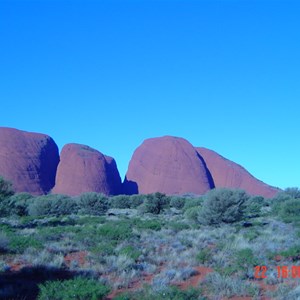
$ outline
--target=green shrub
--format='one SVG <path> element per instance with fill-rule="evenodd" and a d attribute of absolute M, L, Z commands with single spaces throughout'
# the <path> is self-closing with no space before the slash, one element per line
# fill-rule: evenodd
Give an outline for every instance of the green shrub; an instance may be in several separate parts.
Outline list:
<path fill-rule="evenodd" d="M 197 255 L 196 254 L 196 259 L 200 264 L 204 264 L 208 263 L 211 258 L 212 258 L 212 254 L 210 250 L 208 249 L 202 249 L 202 251 L 201 249 Z"/>
<path fill-rule="evenodd" d="M 104 256 L 105 255 L 112 255 L 114 254 L 115 246 L 109 243 L 100 243 L 95 246 L 91 248 L 91 252 L 95 253 L 96 254 L 100 254 Z"/>
<path fill-rule="evenodd" d="M 211 296 L 213 296 L 217 299 L 227 297 L 229 298 L 235 296 L 254 296 L 259 293 L 259 289 L 257 285 L 253 283 L 250 283 L 240 278 L 236 278 L 232 276 L 231 277 L 222 275 L 216 272 L 211 272 L 213 273 L 208 274 L 205 279 L 201 286 L 203 286 Z"/>
<path fill-rule="evenodd" d="M 278 214 L 282 219 L 283 221 L 288 222 L 295 222 L 300 221 L 300 199 L 289 199 L 280 205 Z"/>
<path fill-rule="evenodd" d="M 27 216 L 28 214 L 28 208 L 30 204 L 30 203 L 34 201 L 34 199 L 32 195 L 28 193 L 18 193 L 16 194 L 15 194 L 10 197 L 3 200 L 0 205 L 0 215 L 3 216 L 11 216 L 15 215 L 20 216 Z"/>
<path fill-rule="evenodd" d="M 194 206 L 196 207 L 191 207 L 187 209 L 186 210 L 184 214 L 185 218 L 189 220 L 194 222 L 198 222 L 198 215 L 201 209 L 199 206 Z"/>
<path fill-rule="evenodd" d="M 154 194 L 149 194 L 145 196 L 145 200 L 143 204 L 140 206 L 142 212 L 147 213 L 160 214 L 164 209 L 169 207 L 170 202 L 170 198 L 164 194 L 158 192 Z"/>
<path fill-rule="evenodd" d="M 167 227 L 175 231 L 176 232 L 178 232 L 184 230 L 190 229 L 190 226 L 187 224 L 182 222 L 178 222 L 172 221 L 173 222 L 169 222 Z"/>
<path fill-rule="evenodd" d="M 0 176 L 0 201 L 4 199 L 13 195 L 14 193 L 12 185 L 12 183 Z"/>
<path fill-rule="evenodd" d="M 94 215 L 102 215 L 106 213 L 109 208 L 108 198 L 105 195 L 93 192 L 88 192 L 90 193 L 84 193 L 78 197 L 77 202 L 79 209 L 79 213 L 83 214 Z"/>
<path fill-rule="evenodd" d="M 186 198 L 186 200 L 184 204 L 183 210 L 186 211 L 191 208 L 197 207 L 199 207 L 197 208 L 202 207 L 204 200 L 204 198 L 202 197 L 198 198 Z"/>
<path fill-rule="evenodd" d="M 110 289 L 106 286 L 93 279 L 77 278 L 71 280 L 59 281 L 48 281 L 44 283 L 39 285 L 40 293 L 39 291 L 38 300 L 98 300 L 103 299 L 109 293 Z"/>
<path fill-rule="evenodd" d="M 184 207 L 186 200 L 185 198 L 181 197 L 172 197 L 170 201 L 170 207 L 173 207 L 177 209 L 182 209 Z"/>
<path fill-rule="evenodd" d="M 236 252 L 235 258 L 235 262 L 238 268 L 242 269 L 246 269 L 248 267 L 253 267 L 260 264 L 257 258 L 253 253 L 252 249 L 248 248 L 244 248 L 246 249 L 242 249 Z"/>
<path fill-rule="evenodd" d="M 280 211 L 282 206 L 286 201 L 290 200 L 294 200 L 289 194 L 282 192 L 280 193 L 278 193 L 275 197 L 271 199 L 270 203 L 272 211 L 272 214 L 276 216 L 278 215 Z"/>
<path fill-rule="evenodd" d="M 127 208 L 136 208 L 142 204 L 144 196 L 142 195 L 120 195 L 112 197 L 109 200 L 112 208 L 126 209 Z"/>
<path fill-rule="evenodd" d="M 32 237 L 28 237 L 15 235 L 11 235 L 9 238 L 9 242 L 8 249 L 9 252 L 18 253 L 23 253 L 26 249 L 30 247 L 32 248 L 41 249 L 43 248 L 43 244 L 39 241 Z"/>
<path fill-rule="evenodd" d="M 293 261 L 299 260 L 300 258 L 300 245 L 296 245 L 294 246 L 293 246 L 286 250 L 280 252 L 279 254 L 284 257 L 287 258 L 287 257 L 291 257 Z"/>
<path fill-rule="evenodd" d="M 246 218 L 253 218 L 261 216 L 262 208 L 268 205 L 265 200 L 264 197 L 258 196 L 253 196 L 247 200 L 245 204 L 245 208 L 244 213 Z"/>
<path fill-rule="evenodd" d="M 252 241 L 259 237 L 260 233 L 259 235 L 259 231 L 255 228 L 250 228 L 252 229 L 247 230 L 243 235 L 244 238 L 250 240 L 248 241 Z"/>
<path fill-rule="evenodd" d="M 284 191 L 284 193 L 285 193 L 295 199 L 300 199 L 300 189 L 296 187 L 288 187 L 290 188 L 286 188 Z"/>
<path fill-rule="evenodd" d="M 198 220 L 201 224 L 208 225 L 216 225 L 222 223 L 233 223 L 239 221 L 244 218 L 245 212 L 245 205 L 249 198 L 245 191 L 241 190 L 235 190 L 222 188 L 220 189 L 215 189 L 208 192 L 205 196 L 203 206 L 199 212 L 198 216 Z"/>
<path fill-rule="evenodd" d="M 9 242 L 9 238 L 7 236 L 4 232 L 0 232 L 0 254 L 7 251 L 8 249 Z"/>
<path fill-rule="evenodd" d="M 138 261 L 138 259 L 142 253 L 142 252 L 130 245 L 129 246 L 123 247 L 120 251 L 119 253 L 123 255 L 125 255 L 131 258 L 136 261 L 137 259 Z"/>
<path fill-rule="evenodd" d="M 146 220 L 134 219 L 133 222 L 134 226 L 139 229 L 145 230 L 146 229 L 157 231 L 161 230 L 162 226 L 162 223 L 160 221 L 156 220 Z"/>
<path fill-rule="evenodd" d="M 46 216 L 57 215 L 55 216 L 72 214 L 77 212 L 77 205 L 74 199 L 70 197 L 65 195 L 53 194 L 48 194 L 50 195 L 36 197 L 29 205 L 28 212 L 30 216 Z"/>
<path fill-rule="evenodd" d="M 105 224 L 98 228 L 96 233 L 102 237 L 107 239 L 110 240 L 118 241 L 125 240 L 131 237 L 132 235 L 132 230 L 129 224 L 121 222 L 110 222 L 112 223 Z"/>

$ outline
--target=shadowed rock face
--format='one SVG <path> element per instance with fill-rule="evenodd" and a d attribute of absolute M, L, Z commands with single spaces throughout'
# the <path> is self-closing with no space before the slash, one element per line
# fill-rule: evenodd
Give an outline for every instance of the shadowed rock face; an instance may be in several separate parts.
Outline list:
<path fill-rule="evenodd" d="M 0 127 L 0 175 L 6 179 L 12 181 L 15 192 L 27 192 L 38 195 L 47 193 L 54 185 L 56 171 L 59 160 L 58 148 L 52 138 L 44 134 L 27 132 L 11 128 Z"/>
<path fill-rule="evenodd" d="M 132 194 L 136 193 L 145 194 L 159 192 L 169 194 L 181 194 L 188 193 L 203 194 L 214 186 L 209 173 L 202 159 L 191 144 L 184 139 L 168 136 L 163 137 L 147 139 L 136 149 L 131 159 L 123 186 L 125 193 Z"/>
<path fill-rule="evenodd" d="M 55 186 L 52 192 L 70 195 L 78 195 L 85 192 L 96 192 L 103 193 L 107 195 L 112 195 L 120 193 L 121 189 L 121 179 L 114 159 L 108 156 L 106 156 L 94 149 L 84 145 L 76 144 L 66 144 L 61 151 L 60 162 L 58 166 Z"/>
<path fill-rule="evenodd" d="M 195 148 L 198 152 L 203 158 L 213 178 L 216 187 L 236 188 L 243 189 L 247 192 L 252 195 L 260 195 L 265 197 L 270 198 L 277 194 L 279 191 L 279 189 L 268 185 L 252 176 L 248 171 L 241 166 L 225 158 L 213 151 L 202 147 Z"/>

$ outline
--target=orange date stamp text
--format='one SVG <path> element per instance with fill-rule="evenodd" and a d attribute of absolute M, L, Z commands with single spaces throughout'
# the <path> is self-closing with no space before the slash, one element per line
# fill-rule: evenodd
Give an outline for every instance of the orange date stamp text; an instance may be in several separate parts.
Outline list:
<path fill-rule="evenodd" d="M 300 266 L 276 266 L 275 268 L 277 272 L 277 277 L 280 278 L 300 278 Z M 267 272 L 268 270 L 267 266 L 255 266 L 254 269 L 254 278 L 259 279 L 263 279 L 267 278 Z"/>

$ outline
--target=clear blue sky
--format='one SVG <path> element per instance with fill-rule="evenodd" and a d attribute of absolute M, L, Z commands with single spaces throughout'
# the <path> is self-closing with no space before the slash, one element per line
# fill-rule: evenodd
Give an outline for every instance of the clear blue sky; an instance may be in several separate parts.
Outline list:
<path fill-rule="evenodd" d="M 0 126 L 7 126 L 30 131 L 46 133 L 53 137 L 60 149 L 65 143 L 74 142 L 86 144 L 114 157 L 123 178 L 134 149 L 146 138 L 167 135 L 184 137 L 194 145 L 208 147 L 246 167 L 253 175 L 270 184 L 283 188 L 290 186 L 300 186 L 300 140 L 299 136 L 300 86 L 300 1 L 257 1 L 253 0 L 227 1 L 152 0 L 120 1 L 68 1 L 50 0 L 30 1 L 0 0 L 0 93 L 1 113 Z"/>

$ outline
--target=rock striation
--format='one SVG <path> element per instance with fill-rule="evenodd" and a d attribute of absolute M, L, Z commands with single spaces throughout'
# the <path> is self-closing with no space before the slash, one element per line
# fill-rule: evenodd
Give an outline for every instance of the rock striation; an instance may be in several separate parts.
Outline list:
<path fill-rule="evenodd" d="M 60 160 L 57 171 L 55 186 L 51 192 L 54 193 L 66 194 L 71 196 L 78 195 L 85 192 L 94 192 L 103 193 L 107 195 L 113 195 L 121 193 L 121 180 L 115 160 L 108 156 L 104 155 L 98 151 L 88 146 L 79 144 L 72 143 L 70 144 L 66 144 L 61 151 Z"/>
<path fill-rule="evenodd" d="M 168 194 L 182 194 L 189 193 L 202 194 L 215 186 L 202 158 L 188 141 L 184 139 L 170 136 L 163 136 L 165 137 L 152 138 L 145 140 L 135 151 L 130 162 L 123 185 L 125 193 L 130 194 L 147 194 L 157 192 Z"/>
<path fill-rule="evenodd" d="M 259 180 L 253 176 L 244 168 L 238 164 L 223 157 L 217 153 L 213 151 L 203 147 L 196 147 L 197 152 L 202 156 L 213 178 L 216 187 L 235 188 L 242 189 L 252 195 L 258 195 L 270 198 L 276 195 L 280 191 L 277 188 L 270 186 Z"/>
<path fill-rule="evenodd" d="M 12 182 L 14 190 L 17 192 L 26 192 L 37 195 L 44 194 L 50 191 L 55 182 L 55 176 L 59 158 L 58 147 L 52 138 L 44 134 L 28 132 L 6 127 L 0 127 L 0 175 Z"/>

